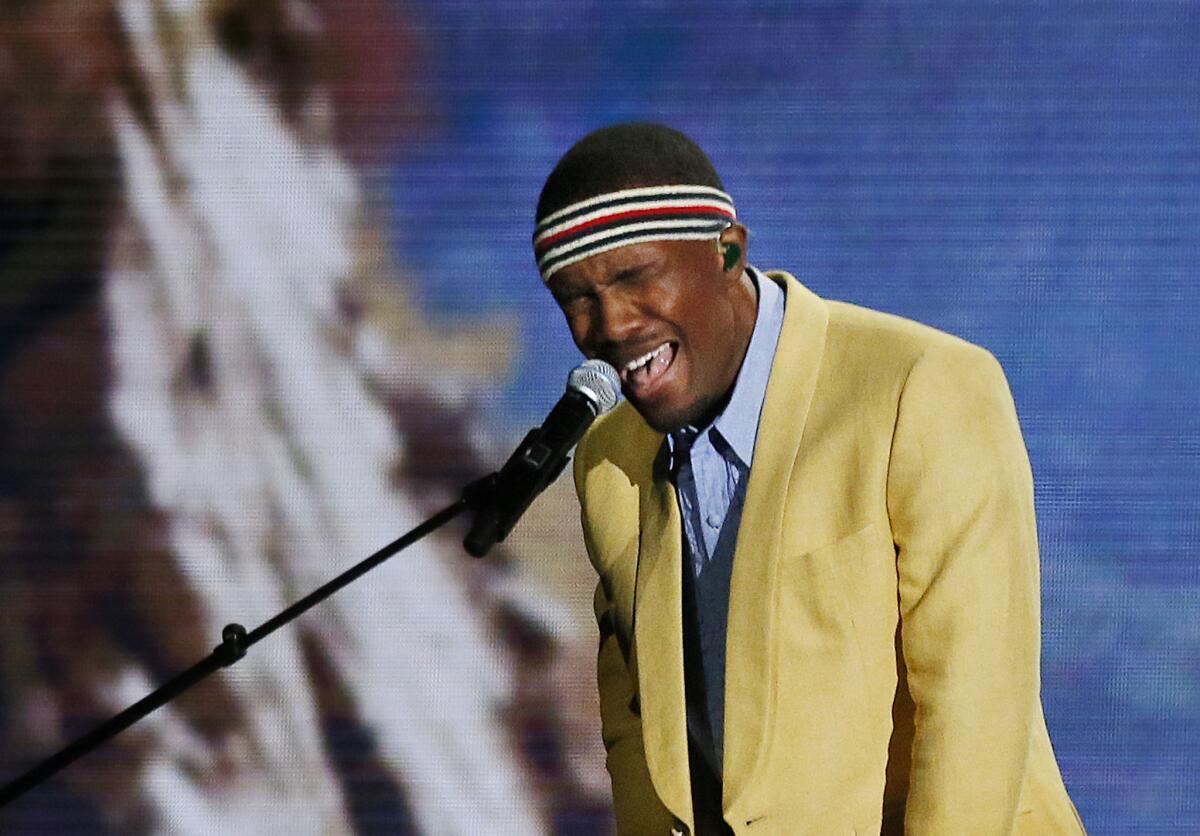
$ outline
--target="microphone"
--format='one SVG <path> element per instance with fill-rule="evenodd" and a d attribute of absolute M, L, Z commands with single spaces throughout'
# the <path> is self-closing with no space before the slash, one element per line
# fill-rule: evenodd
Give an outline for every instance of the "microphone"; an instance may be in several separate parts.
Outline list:
<path fill-rule="evenodd" d="M 594 420 L 614 407 L 619 397 L 620 381 L 615 369 L 603 360 L 589 359 L 569 373 L 565 392 L 541 426 L 530 431 L 500 471 L 467 488 L 469 501 L 477 510 L 473 524 L 463 541 L 465 549 L 474 557 L 483 557 L 496 542 L 503 541 L 535 498 L 558 477 L 569 459 L 568 454 Z"/>

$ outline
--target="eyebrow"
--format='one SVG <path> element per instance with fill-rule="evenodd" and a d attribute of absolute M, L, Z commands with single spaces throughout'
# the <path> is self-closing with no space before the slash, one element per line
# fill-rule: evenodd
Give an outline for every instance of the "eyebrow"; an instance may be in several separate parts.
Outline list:
<path fill-rule="evenodd" d="M 629 279 L 636 278 L 654 268 L 656 263 L 651 260 L 642 263 L 638 263 L 620 270 L 613 274 L 609 280 L 604 283 L 605 286 Z M 564 287 L 550 287 L 552 296 L 560 303 L 567 302 L 587 295 L 595 291 L 592 287 L 584 288 L 570 286 Z"/>
<path fill-rule="evenodd" d="M 560 287 L 550 287 L 553 298 L 560 304 L 584 296 L 588 291 L 584 289 L 576 287 Z"/>

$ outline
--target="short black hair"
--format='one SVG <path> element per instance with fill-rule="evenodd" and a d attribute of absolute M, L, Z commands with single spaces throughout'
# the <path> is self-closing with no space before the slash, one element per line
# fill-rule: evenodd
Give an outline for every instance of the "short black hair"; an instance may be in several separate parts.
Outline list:
<path fill-rule="evenodd" d="M 545 182 L 537 204 L 536 216 L 538 220 L 578 201 L 616 190 L 641 186 L 689 184 L 702 185 L 724 190 L 722 182 L 708 157 L 698 145 L 681 132 L 658 123 L 632 122 L 612 125 L 590 132 L 574 144 L 557 163 Z"/>

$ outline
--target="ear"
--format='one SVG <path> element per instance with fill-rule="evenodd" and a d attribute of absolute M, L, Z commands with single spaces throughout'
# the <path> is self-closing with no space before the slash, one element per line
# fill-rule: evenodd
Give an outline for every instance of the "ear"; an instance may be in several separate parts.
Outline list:
<path fill-rule="evenodd" d="M 745 268 L 747 255 L 748 231 L 742 224 L 733 223 L 720 233 L 717 243 L 718 257 L 723 271 L 740 277 Z"/>

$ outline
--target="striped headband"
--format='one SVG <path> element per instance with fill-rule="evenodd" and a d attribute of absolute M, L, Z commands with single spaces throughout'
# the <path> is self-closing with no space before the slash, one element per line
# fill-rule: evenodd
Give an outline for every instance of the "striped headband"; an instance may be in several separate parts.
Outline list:
<path fill-rule="evenodd" d="M 538 266 L 544 281 L 548 281 L 555 272 L 592 255 L 630 244 L 659 240 L 695 240 L 714 239 L 737 218 L 731 197 L 721 190 L 700 185 L 669 185 L 633 188 L 607 193 L 574 203 L 543 218 L 535 229 L 533 244 Z"/>

